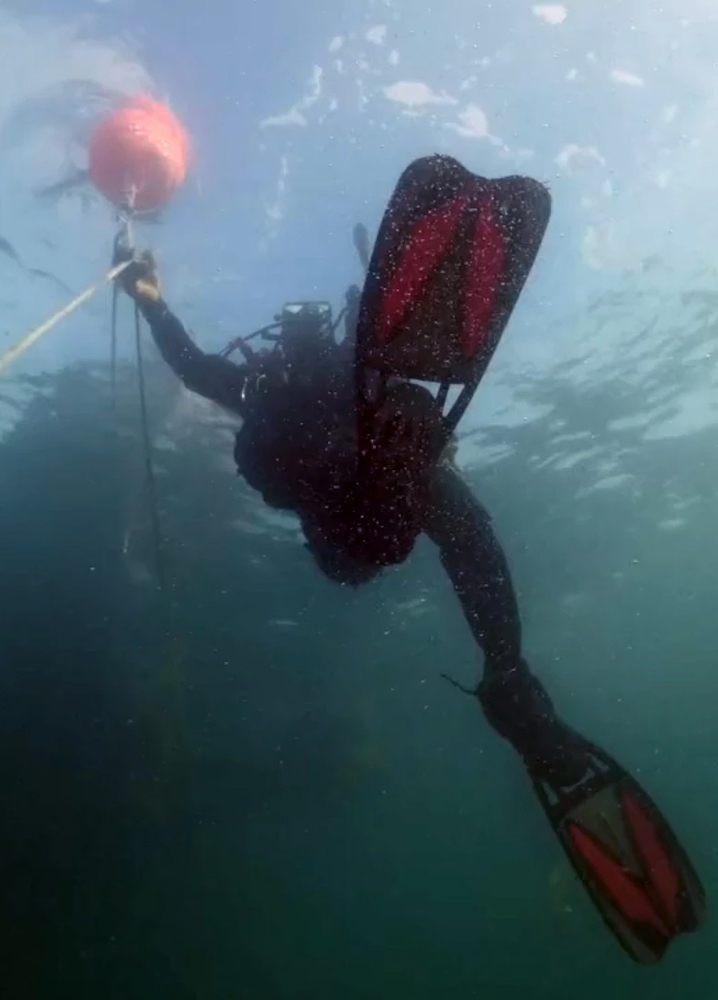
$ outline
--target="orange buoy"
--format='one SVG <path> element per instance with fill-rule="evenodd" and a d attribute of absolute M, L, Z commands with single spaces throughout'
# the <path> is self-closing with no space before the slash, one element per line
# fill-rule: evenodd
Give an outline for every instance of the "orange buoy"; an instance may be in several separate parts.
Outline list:
<path fill-rule="evenodd" d="M 89 175 L 93 184 L 109 201 L 118 206 L 130 203 L 136 212 L 154 212 L 167 205 L 186 177 L 189 144 L 186 131 L 167 107 L 146 97 L 134 98 L 130 105 L 120 108 L 96 127 L 89 140 Z"/>

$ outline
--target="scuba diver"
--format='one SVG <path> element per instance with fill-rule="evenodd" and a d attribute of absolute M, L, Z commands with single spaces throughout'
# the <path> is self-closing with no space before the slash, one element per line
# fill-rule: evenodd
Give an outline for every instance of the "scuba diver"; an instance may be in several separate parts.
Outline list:
<path fill-rule="evenodd" d="M 519 176 L 490 180 L 471 173 L 451 157 L 433 156 L 417 160 L 404 171 L 386 209 L 371 256 L 364 227 L 355 227 L 355 243 L 367 275 L 362 292 L 354 286 L 347 291 L 342 341 L 328 303 L 287 304 L 275 323 L 247 337 L 237 338 L 219 355 L 203 353 L 162 298 L 155 261 L 149 252 L 137 258 L 122 239 L 116 244 L 115 263 L 132 261 L 118 281 L 137 304 L 165 361 L 189 389 L 242 417 L 234 452 L 239 474 L 273 507 L 294 512 L 301 521 L 308 549 L 322 572 L 336 582 L 357 586 L 407 559 L 420 533 L 432 539 L 484 659 L 483 677 L 473 691 L 494 731 L 510 742 L 523 761 L 547 817 L 603 918 L 632 958 L 646 965 L 658 961 L 676 935 L 695 930 L 703 920 L 706 899 L 699 878 L 666 821 L 640 786 L 613 758 L 565 724 L 522 655 L 520 616 L 507 562 L 488 515 L 461 477 L 453 461 L 455 430 L 489 363 L 537 255 L 551 212 L 550 194 L 539 182 Z M 262 336 L 272 347 L 256 350 L 249 341 Z M 451 390 L 458 386 L 460 394 L 444 414 Z M 239 364 L 229 358 L 235 349 L 244 356 Z M 441 385 L 435 397 L 424 383 Z"/>

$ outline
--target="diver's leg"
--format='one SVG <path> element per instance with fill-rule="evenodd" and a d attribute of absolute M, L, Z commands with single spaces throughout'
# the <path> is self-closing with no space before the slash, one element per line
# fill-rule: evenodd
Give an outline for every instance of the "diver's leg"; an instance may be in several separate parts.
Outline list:
<path fill-rule="evenodd" d="M 659 961 L 675 936 L 697 930 L 705 920 L 706 894 L 694 867 L 662 812 L 627 771 L 601 747 L 586 739 L 561 721 L 546 690 L 519 655 L 513 664 L 506 658 L 486 656 L 487 669 L 476 693 L 488 722 L 522 757 L 536 793 L 563 848 L 607 924 L 631 957 L 644 965 Z M 486 513 L 478 519 L 483 536 L 483 550 L 487 555 L 485 586 L 491 586 L 492 566 L 507 565 Z M 508 613 L 486 632 L 506 649 L 506 630 L 511 617 Z M 510 580 L 504 579 L 503 588 L 511 590 Z"/>
<path fill-rule="evenodd" d="M 499 734 L 510 742 L 525 759 L 568 782 L 580 779 L 586 768 L 586 753 L 578 745 L 571 730 L 559 719 L 549 696 L 522 656 L 521 627 L 518 605 L 507 560 L 492 525 L 491 518 L 455 470 L 443 462 L 435 474 L 432 491 L 433 511 L 428 528 L 429 535 L 439 546 L 443 565 L 459 598 L 471 631 L 484 653 L 484 676 L 475 691 L 488 721 Z"/>
<path fill-rule="evenodd" d="M 486 680 L 520 669 L 522 636 L 518 604 L 507 559 L 493 527 L 490 515 L 478 501 L 450 459 L 444 457 L 434 471 L 430 493 L 431 507 L 426 529 L 428 535 L 439 548 L 441 563 L 451 582 L 472 633 L 484 655 L 484 676 Z"/>

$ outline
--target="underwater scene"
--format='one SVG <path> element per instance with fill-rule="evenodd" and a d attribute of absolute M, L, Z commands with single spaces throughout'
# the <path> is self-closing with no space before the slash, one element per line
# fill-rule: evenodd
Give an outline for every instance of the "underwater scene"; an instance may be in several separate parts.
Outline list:
<path fill-rule="evenodd" d="M 711 547 L 718 521 L 718 276 L 713 164 L 718 153 L 718 13 L 708 0 L 538 4 L 349 0 L 335 5 L 278 0 L 273 5 L 105 0 L 0 0 L 0 870 L 0 994 L 10 1000 L 432 1000 L 436 998 L 703 998 L 718 988 L 712 903 L 718 883 L 718 579 Z"/>

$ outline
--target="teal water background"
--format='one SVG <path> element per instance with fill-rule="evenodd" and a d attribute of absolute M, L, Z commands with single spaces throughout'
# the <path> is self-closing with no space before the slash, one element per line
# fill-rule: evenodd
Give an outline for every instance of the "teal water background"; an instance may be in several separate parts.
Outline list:
<path fill-rule="evenodd" d="M 167 371 L 150 359 L 148 377 L 169 597 L 156 594 L 128 313 L 123 312 L 123 366 L 115 414 L 108 382 L 108 300 L 103 296 L 21 361 L 0 384 L 3 435 L 0 445 L 0 842 L 3 993 L 9 997 L 226 998 L 587 997 L 699 997 L 716 988 L 714 925 L 679 943 L 658 969 L 638 969 L 621 953 L 570 877 L 515 756 L 487 727 L 477 707 L 439 679 L 445 669 L 471 684 L 481 664 L 430 545 L 371 587 L 349 594 L 318 577 L 291 521 L 265 511 L 232 472 L 229 420 L 177 391 Z M 348 233 L 358 219 L 374 227 L 399 172 L 414 155 L 440 149 L 487 173 L 527 172 L 551 183 L 555 212 L 541 258 L 463 430 L 459 464 L 495 520 L 519 589 L 528 658 L 566 718 L 617 756 L 661 803 L 695 861 L 712 899 L 718 877 L 714 845 L 718 821 L 714 535 L 716 519 L 716 273 L 713 253 L 714 17 L 708 4 L 545 6 L 448 4 L 417 16 L 400 4 L 244 12 L 178 5 L 175 12 L 117 2 L 37 11 L 0 6 L 0 45 L 14 74 L 4 96 L 3 233 L 27 260 L 78 290 L 105 267 L 113 229 L 105 207 L 85 197 L 39 206 L 32 192 L 78 154 L 77 102 L 49 100 L 59 81 L 80 78 L 127 90 L 140 84 L 170 95 L 198 143 L 194 178 L 161 227 L 143 229 L 140 238 L 159 246 L 168 297 L 208 349 L 267 320 L 285 298 L 315 296 L 337 301 L 358 272 Z M 33 278 L 2 257 L 3 345 L 64 301 L 61 287 Z"/>

